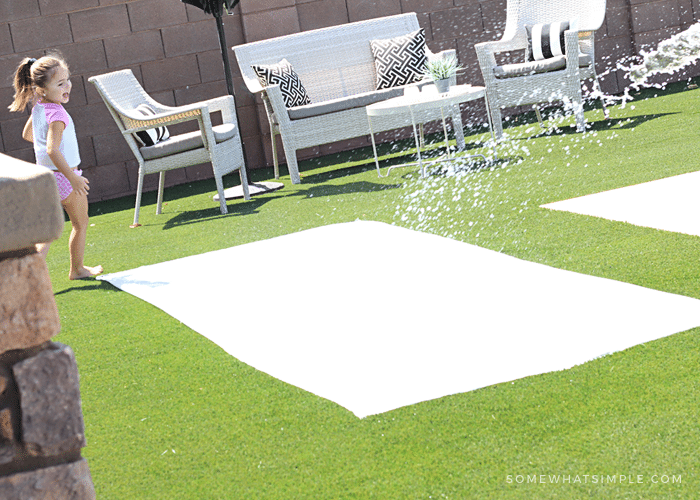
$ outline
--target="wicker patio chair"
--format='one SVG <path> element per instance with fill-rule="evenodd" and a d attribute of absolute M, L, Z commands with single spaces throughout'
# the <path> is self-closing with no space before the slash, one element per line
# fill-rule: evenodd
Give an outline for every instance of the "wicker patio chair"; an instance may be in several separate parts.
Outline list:
<path fill-rule="evenodd" d="M 594 89 L 601 90 L 595 69 L 594 35 L 605 19 L 606 0 L 507 0 L 507 15 L 504 35 L 500 41 L 477 43 L 475 47 L 487 91 L 488 104 L 490 109 L 496 138 L 501 139 L 503 132 L 501 109 L 508 107 L 569 100 L 573 105 L 578 132 L 585 130 L 585 119 L 583 113 L 581 83 L 584 79 L 593 79 Z M 528 39 L 526 25 L 560 22 L 570 21 L 570 29 L 565 32 L 565 67 L 558 69 L 551 69 L 536 73 L 531 62 L 499 66 L 495 54 L 523 50 L 528 51 Z M 535 108 L 541 122 L 539 109 Z M 603 102 L 603 108 L 607 117 L 607 111 Z"/>
<path fill-rule="evenodd" d="M 161 213 L 165 176 L 166 171 L 204 163 L 211 162 L 219 197 L 221 214 L 227 214 L 227 209 L 223 186 L 222 176 L 238 169 L 245 200 L 250 198 L 241 142 L 237 124 L 235 107 L 232 95 L 178 107 L 169 107 L 156 102 L 144 90 L 129 69 L 91 77 L 89 81 L 94 84 L 137 160 L 139 165 L 134 222 L 134 227 L 138 224 L 144 176 L 151 173 L 160 173 L 156 214 Z M 150 146 L 141 146 L 133 136 L 138 132 L 194 120 L 198 121 L 199 131 L 174 136 Z M 217 126 L 212 126 L 210 114 L 221 111 L 223 123 Z M 136 108 L 145 105 L 156 112 L 148 117 Z"/>

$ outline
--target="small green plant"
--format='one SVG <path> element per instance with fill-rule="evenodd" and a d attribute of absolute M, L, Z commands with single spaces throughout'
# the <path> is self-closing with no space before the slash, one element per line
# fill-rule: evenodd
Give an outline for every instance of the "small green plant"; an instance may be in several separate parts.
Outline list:
<path fill-rule="evenodd" d="M 447 79 L 453 76 L 459 71 L 463 69 L 459 64 L 456 57 L 452 56 L 430 60 L 427 61 L 424 72 L 426 79 L 432 79 L 433 81 L 437 81 Z"/>

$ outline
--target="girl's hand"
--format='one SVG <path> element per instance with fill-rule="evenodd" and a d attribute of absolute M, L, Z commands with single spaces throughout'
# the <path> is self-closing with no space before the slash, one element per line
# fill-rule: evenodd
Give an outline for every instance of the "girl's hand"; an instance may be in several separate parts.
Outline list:
<path fill-rule="evenodd" d="M 74 191 L 78 194 L 87 196 L 89 189 L 89 183 L 88 179 L 75 173 L 73 173 L 68 179 Z"/>

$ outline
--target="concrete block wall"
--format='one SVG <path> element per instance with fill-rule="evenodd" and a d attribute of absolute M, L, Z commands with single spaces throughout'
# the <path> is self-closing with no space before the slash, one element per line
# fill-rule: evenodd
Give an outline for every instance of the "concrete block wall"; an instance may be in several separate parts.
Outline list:
<path fill-rule="evenodd" d="M 96 496 L 87 462 L 81 456 L 81 449 L 86 446 L 85 429 L 81 407 L 78 370 L 75 357 L 70 347 L 50 341 L 60 330 L 59 317 L 45 261 L 35 250 L 35 243 L 51 241 L 60 236 L 64 222 L 53 174 L 46 169 L 0 154 L 0 252 L 0 498 L 9 500 L 20 499 L 46 500 L 55 499 L 92 500 Z"/>
<path fill-rule="evenodd" d="M 10 76 L 23 56 L 39 56 L 49 49 L 61 49 L 71 64 L 74 88 L 69 110 L 76 121 L 85 174 L 91 181 L 90 201 L 96 201 L 135 193 L 137 165 L 102 102 L 86 79 L 95 74 L 130 67 L 148 92 L 163 103 L 181 105 L 224 94 L 226 89 L 214 18 L 178 0 L 4 0 L 0 6 L 0 103 L 0 149 L 7 154 L 31 162 L 34 154 L 20 136 L 26 117 L 6 111 L 12 97 Z M 499 39 L 504 29 L 507 0 L 242 0 L 232 16 L 224 18 L 228 47 L 266 38 L 404 12 L 416 12 L 432 51 L 454 48 L 466 70 L 459 80 L 476 84 L 483 82 L 473 47 L 476 42 Z M 605 92 L 621 93 L 628 84 L 620 71 L 610 71 L 619 60 L 631 57 L 695 23 L 700 15 L 699 0 L 608 0 L 605 24 L 597 34 L 597 65 Z M 230 49 L 237 105 L 248 169 L 272 165 L 268 123 L 260 101 L 249 93 L 242 82 L 233 53 Z M 167 186 L 212 176 L 209 164 L 167 173 Z M 370 144 L 367 137 L 305 150 L 300 156 L 309 157 Z M 465 106 L 465 119 L 483 119 L 483 105 Z M 156 175 L 146 176 L 146 190 L 156 189 Z M 693 67 L 676 78 L 698 75 L 700 69 Z M 278 144 L 281 159 L 285 156 Z"/>

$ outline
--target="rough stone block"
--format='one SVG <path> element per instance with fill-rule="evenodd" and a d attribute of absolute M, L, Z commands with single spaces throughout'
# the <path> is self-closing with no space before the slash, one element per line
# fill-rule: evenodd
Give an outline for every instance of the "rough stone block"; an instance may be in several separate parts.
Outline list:
<path fill-rule="evenodd" d="M 60 237 L 64 224 L 64 220 L 54 176 L 49 170 L 0 154 L 0 223 L 0 253 L 31 247 L 36 243 L 52 241 Z"/>
<path fill-rule="evenodd" d="M 36 253 L 20 257 L 7 259 L 0 261 L 0 353 L 10 350 L 33 347 L 49 340 L 60 331 L 60 322 L 47 268 L 44 259 Z"/>
<path fill-rule="evenodd" d="M 73 351 L 70 347 L 56 343 L 49 348 L 30 358 L 15 364 L 13 370 L 20 397 L 22 438 L 30 454 L 37 456 L 50 456 L 77 449 L 86 446 L 80 396 L 78 370 Z"/>
<path fill-rule="evenodd" d="M 0 498 L 6 499 L 59 500 L 94 500 L 96 496 L 87 462 L 83 459 L 76 462 L 44 468 L 28 472 L 19 473 L 9 476 L 0 478 Z"/>
<path fill-rule="evenodd" d="M 14 437 L 14 434 L 12 425 L 11 412 L 9 408 L 5 408 L 0 411 L 0 446 L 3 442 L 12 441 Z"/>

